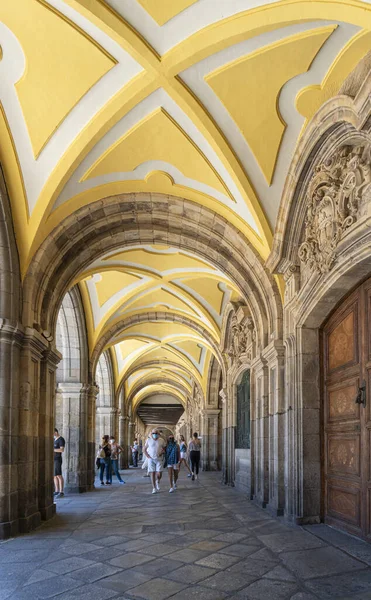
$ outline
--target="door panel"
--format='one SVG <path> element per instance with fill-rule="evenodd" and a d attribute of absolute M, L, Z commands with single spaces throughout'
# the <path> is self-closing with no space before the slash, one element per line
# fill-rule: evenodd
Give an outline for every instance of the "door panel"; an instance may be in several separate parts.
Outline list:
<path fill-rule="evenodd" d="M 324 400 L 323 404 L 324 444 L 324 493 L 325 521 L 362 537 L 370 537 L 371 491 L 371 458 L 370 454 L 371 422 L 371 409 L 368 401 L 371 378 L 371 332 L 368 324 L 371 313 L 371 279 L 350 295 L 330 318 L 323 330 L 323 344 Z M 358 392 L 366 380 L 365 394 Z"/>

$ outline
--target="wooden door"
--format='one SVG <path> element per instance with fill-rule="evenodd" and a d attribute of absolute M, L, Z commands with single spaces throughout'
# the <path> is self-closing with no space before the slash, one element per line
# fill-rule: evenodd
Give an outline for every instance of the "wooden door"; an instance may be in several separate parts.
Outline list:
<path fill-rule="evenodd" d="M 330 318 L 323 331 L 324 385 L 323 419 L 324 427 L 324 499 L 325 521 L 330 524 L 366 538 L 370 536 L 370 497 L 371 487 L 370 452 L 370 435 L 371 429 L 369 396 L 371 365 L 371 346 L 369 320 L 371 316 L 371 281 L 370 279 L 347 298 Z"/>

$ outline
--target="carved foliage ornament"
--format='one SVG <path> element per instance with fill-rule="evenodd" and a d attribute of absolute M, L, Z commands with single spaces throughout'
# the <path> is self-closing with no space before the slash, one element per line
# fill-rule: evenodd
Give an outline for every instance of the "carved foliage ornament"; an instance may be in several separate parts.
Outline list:
<path fill-rule="evenodd" d="M 336 249 L 343 235 L 358 219 L 362 196 L 370 191 L 371 177 L 371 170 L 370 147 L 358 146 L 343 146 L 332 155 L 327 161 L 316 167 L 308 189 L 307 210 L 305 225 L 304 241 L 300 244 L 298 254 L 301 261 L 311 269 L 316 270 L 320 273 L 326 273 L 331 269 L 336 258 Z"/>

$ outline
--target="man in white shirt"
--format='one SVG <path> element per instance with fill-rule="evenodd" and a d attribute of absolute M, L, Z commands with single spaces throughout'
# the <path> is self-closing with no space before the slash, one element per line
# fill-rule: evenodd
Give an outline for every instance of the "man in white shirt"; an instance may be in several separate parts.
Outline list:
<path fill-rule="evenodd" d="M 148 460 L 148 473 L 150 474 L 153 487 L 153 494 L 160 490 L 159 482 L 161 478 L 161 474 L 163 469 L 163 455 L 165 451 L 166 443 L 159 435 L 158 429 L 153 429 L 150 436 L 145 443 L 144 452 Z"/>

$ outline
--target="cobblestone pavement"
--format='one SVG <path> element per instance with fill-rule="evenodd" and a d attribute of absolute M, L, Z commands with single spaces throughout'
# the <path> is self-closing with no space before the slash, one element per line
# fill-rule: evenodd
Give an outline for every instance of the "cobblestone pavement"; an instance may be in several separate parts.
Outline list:
<path fill-rule="evenodd" d="M 182 471 L 177 492 L 170 495 L 166 473 L 159 494 L 151 495 L 151 486 L 140 469 L 125 472 L 126 485 L 98 488 L 92 493 L 66 497 L 58 501 L 58 515 L 33 533 L 0 544 L 0 599 L 25 600 L 56 598 L 63 600 L 105 600 L 109 599 L 178 600 L 221 600 L 225 598 L 240 600 L 306 600 L 338 598 L 360 599 L 371 598 L 371 545 L 321 525 L 299 528 L 287 525 L 250 503 L 243 494 L 218 483 L 219 474 L 201 473 L 199 482 L 191 482 Z"/>

